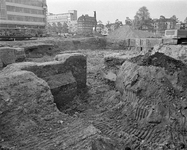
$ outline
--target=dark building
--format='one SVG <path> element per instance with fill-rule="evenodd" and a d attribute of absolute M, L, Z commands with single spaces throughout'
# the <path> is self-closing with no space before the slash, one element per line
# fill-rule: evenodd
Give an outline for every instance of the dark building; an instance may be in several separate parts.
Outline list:
<path fill-rule="evenodd" d="M 155 32 L 160 34 L 163 35 L 164 35 L 165 31 L 166 30 L 171 29 L 175 29 L 176 27 L 176 23 L 178 22 L 174 19 L 170 18 L 161 18 L 159 19 L 155 19 L 154 22 L 154 28 Z"/>
<path fill-rule="evenodd" d="M 77 34 L 85 35 L 89 35 L 93 33 L 93 27 L 96 32 L 97 19 L 96 21 L 96 13 L 94 10 L 94 17 L 91 17 L 87 15 L 83 15 L 80 17 L 79 17 L 77 22 L 78 24 Z"/>

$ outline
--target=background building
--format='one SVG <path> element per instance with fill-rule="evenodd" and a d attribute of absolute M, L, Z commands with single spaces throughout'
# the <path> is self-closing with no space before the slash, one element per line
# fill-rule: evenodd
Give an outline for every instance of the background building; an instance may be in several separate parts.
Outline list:
<path fill-rule="evenodd" d="M 54 24 L 53 23 L 57 24 L 58 23 L 62 23 L 60 24 L 66 23 L 68 24 L 72 22 L 70 21 L 76 21 L 77 19 L 77 11 L 75 10 L 69 10 L 68 13 L 56 14 L 49 13 L 47 17 L 47 20 L 50 25 Z"/>
<path fill-rule="evenodd" d="M 88 35 L 93 33 L 93 29 L 94 27 L 96 32 L 97 21 L 96 18 L 96 13 L 94 10 L 94 17 L 91 17 L 87 15 L 83 15 L 78 18 L 78 22 L 76 23 L 78 23 L 78 27 L 77 32 L 79 34 Z"/>
<path fill-rule="evenodd" d="M 0 0 L 0 29 L 3 28 L 38 28 L 45 29 L 47 23 L 46 18 L 47 9 L 46 0 Z"/>
<path fill-rule="evenodd" d="M 77 29 L 77 11 L 75 10 L 69 10 L 68 13 L 55 14 L 49 13 L 47 16 L 48 27 L 48 31 L 50 34 L 53 33 L 58 34 L 70 32 L 71 33 L 75 33 Z"/>
<path fill-rule="evenodd" d="M 159 34 L 164 35 L 165 31 L 165 30 L 172 29 L 176 29 L 176 25 L 177 23 L 176 19 L 170 18 L 161 17 L 158 19 L 154 19 L 154 28 L 155 32 Z"/>

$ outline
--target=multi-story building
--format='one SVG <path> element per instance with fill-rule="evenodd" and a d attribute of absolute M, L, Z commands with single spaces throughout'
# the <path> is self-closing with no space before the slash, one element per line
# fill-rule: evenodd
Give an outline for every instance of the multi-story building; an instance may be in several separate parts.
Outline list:
<path fill-rule="evenodd" d="M 54 22 L 55 24 L 62 23 L 60 24 L 66 23 L 68 24 L 72 22 L 70 21 L 76 21 L 77 19 L 77 11 L 75 10 L 69 10 L 68 13 L 56 14 L 49 13 L 47 16 L 47 21 L 51 26 Z"/>
<path fill-rule="evenodd" d="M 91 17 L 87 15 L 83 15 L 78 18 L 78 27 L 77 32 L 78 34 L 89 35 L 93 33 L 93 29 L 94 27 L 96 32 L 97 19 L 96 21 L 96 13 L 94 10 L 94 17 Z"/>
<path fill-rule="evenodd" d="M 0 29 L 5 28 L 37 28 L 44 29 L 46 26 L 46 17 L 47 9 L 46 0 L 0 0 Z"/>
<path fill-rule="evenodd" d="M 75 10 L 69 10 L 68 13 L 64 13 L 58 14 L 49 13 L 47 16 L 48 27 L 48 31 L 49 33 L 53 33 L 55 32 L 57 33 L 66 32 L 62 29 L 65 22 L 67 27 L 68 32 L 75 33 L 77 29 L 77 11 Z"/>
<path fill-rule="evenodd" d="M 167 18 L 161 17 L 160 19 L 156 19 L 152 20 L 154 21 L 154 28 L 155 32 L 160 34 L 163 35 L 164 35 L 165 31 L 166 30 L 171 29 L 175 29 L 176 27 L 176 25 L 177 21 L 175 19 L 171 18 Z"/>

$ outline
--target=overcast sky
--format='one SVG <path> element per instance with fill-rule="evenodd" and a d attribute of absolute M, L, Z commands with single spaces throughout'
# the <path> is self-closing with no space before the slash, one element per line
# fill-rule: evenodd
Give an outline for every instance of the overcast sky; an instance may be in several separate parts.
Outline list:
<path fill-rule="evenodd" d="M 117 19 L 118 19 L 124 23 L 125 23 L 125 21 L 126 17 L 130 17 L 132 20 L 140 7 L 145 6 L 146 6 L 149 11 L 151 18 L 159 18 L 161 14 L 162 15 L 166 17 L 170 17 L 174 15 L 181 21 L 185 21 L 184 20 L 187 16 L 187 0 L 47 0 L 48 10 L 50 12 L 55 14 L 68 12 L 68 10 L 77 10 L 78 14 L 78 17 L 82 15 L 83 14 L 87 14 L 90 16 L 94 16 L 93 11 L 97 11 L 97 20 L 101 20 L 105 25 L 107 21 L 113 22 Z"/>

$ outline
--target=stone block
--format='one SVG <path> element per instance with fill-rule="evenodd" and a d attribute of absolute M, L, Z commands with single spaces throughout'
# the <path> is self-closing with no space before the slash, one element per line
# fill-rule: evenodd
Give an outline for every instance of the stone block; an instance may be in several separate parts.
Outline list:
<path fill-rule="evenodd" d="M 54 97 L 54 102 L 56 103 L 59 110 L 63 109 L 64 106 L 69 103 L 69 101 L 73 100 L 77 93 L 77 83 L 75 79 L 72 74 L 72 72 L 66 72 L 66 73 L 54 75 L 47 77 L 44 78 L 45 82 L 46 80 L 47 82 L 50 87 L 52 93 Z"/>
<path fill-rule="evenodd" d="M 86 88 L 87 69 L 87 58 L 84 54 L 78 53 L 66 53 L 62 54 L 56 55 L 54 59 L 58 61 L 60 61 L 64 62 L 67 68 L 72 71 L 72 73 L 76 80 L 77 84 L 78 91 L 80 89 Z"/>
<path fill-rule="evenodd" d="M 25 61 L 26 57 L 26 55 L 24 49 L 25 48 L 13 48 L 15 49 L 16 61 L 16 62 L 20 62 Z"/>
<path fill-rule="evenodd" d="M 1 62 L 2 62 L 4 66 L 6 66 L 13 63 L 17 62 L 21 62 L 25 60 L 26 56 L 23 48 L 7 47 L 1 47 L 0 50 L 0 56 Z"/>
<path fill-rule="evenodd" d="M 129 45 L 129 39 L 124 39 L 126 40 L 123 40 L 115 43 L 119 45 L 118 48 L 118 49 L 122 48 L 120 49 L 126 49 Z"/>
<path fill-rule="evenodd" d="M 25 135 L 29 130 L 38 128 L 44 121 L 47 116 L 51 116 L 51 119 L 55 119 L 60 113 L 55 106 L 51 92 L 49 87 L 47 83 L 43 80 L 39 78 L 31 72 L 25 71 L 3 72 L 3 70 L 0 74 L 0 119 L 1 117 L 0 126 L 0 132 L 1 138 L 5 139 L 9 139 L 16 137 L 16 138 L 25 136 Z"/>
<path fill-rule="evenodd" d="M 57 106 L 60 110 L 68 101 L 72 101 L 74 96 L 77 94 L 77 83 L 71 71 L 66 65 L 64 62 L 52 61 L 51 62 L 39 63 L 30 62 L 16 63 L 11 65 L 4 69 L 9 71 L 24 70 L 32 72 L 37 76 L 47 82 L 54 97 L 54 101 L 57 105 Z"/>
<path fill-rule="evenodd" d="M 80 54 L 61 54 L 56 57 L 57 60 L 60 60 L 58 61 L 54 61 L 41 63 L 27 62 L 17 63 L 7 66 L 4 70 L 4 72 L 13 72 L 19 70 L 24 70 L 32 72 L 37 76 L 42 79 L 46 81 L 48 84 L 54 97 L 54 100 L 57 105 L 57 106 L 60 110 L 67 102 L 72 101 L 75 96 L 76 95 L 78 90 L 83 90 L 86 86 L 86 58 L 84 55 Z"/>
<path fill-rule="evenodd" d="M 137 39 L 139 38 L 135 39 L 136 41 L 136 47 L 141 47 L 141 39 Z"/>
<path fill-rule="evenodd" d="M 26 56 L 29 58 L 40 58 L 47 54 L 48 55 L 52 55 L 53 52 L 52 49 L 54 46 L 53 44 L 43 43 L 34 43 L 30 44 L 27 44 L 22 46 L 22 48 L 24 48 Z"/>
<path fill-rule="evenodd" d="M 151 44 L 149 40 L 147 39 L 141 39 L 141 46 L 144 47 L 151 47 Z"/>
<path fill-rule="evenodd" d="M 129 45 L 131 47 L 135 47 L 136 45 L 136 40 L 134 39 L 128 39 L 130 40 Z"/>
<path fill-rule="evenodd" d="M 178 40 L 177 39 L 173 39 L 163 38 L 162 43 L 164 44 L 177 45 Z"/>
<path fill-rule="evenodd" d="M 15 49 L 10 47 L 0 47 L 0 58 L 3 63 L 5 66 L 10 64 L 15 63 L 16 60 Z"/>
<path fill-rule="evenodd" d="M 154 46 L 162 43 L 162 39 L 160 38 L 150 38 L 148 39 L 151 47 L 155 47 Z"/>

